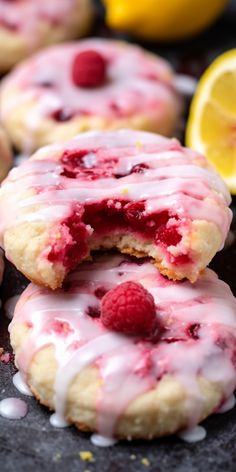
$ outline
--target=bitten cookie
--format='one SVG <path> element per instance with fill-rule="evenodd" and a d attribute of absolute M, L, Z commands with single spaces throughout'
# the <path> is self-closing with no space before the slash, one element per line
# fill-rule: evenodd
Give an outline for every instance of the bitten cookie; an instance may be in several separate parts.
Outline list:
<path fill-rule="evenodd" d="M 5 132 L 1 126 L 0 124 L 0 182 L 5 178 L 11 166 L 12 162 L 12 152 L 10 146 L 9 141 Z"/>
<path fill-rule="evenodd" d="M 188 282 L 172 282 L 160 275 L 153 265 L 148 262 L 140 262 L 119 256 L 97 258 L 94 263 L 84 263 L 79 270 L 68 277 L 62 289 L 55 292 L 30 284 L 18 302 L 10 329 L 11 340 L 15 353 L 16 364 L 25 378 L 32 391 L 41 403 L 56 411 L 52 423 L 62 427 L 66 420 L 84 431 L 96 431 L 107 438 L 141 438 L 148 439 L 174 433 L 182 429 L 192 427 L 219 409 L 232 394 L 236 386 L 235 363 L 236 328 L 236 302 L 229 287 L 208 268 L 193 286 Z M 118 288 L 119 296 L 114 295 Z"/>
<path fill-rule="evenodd" d="M 32 54 L 36 50 L 51 44 L 83 36 L 89 30 L 93 16 L 93 11 L 92 0 L 28 0 L 12 1 L 0 0 L 0 73 L 7 71 L 20 61 Z"/>
<path fill-rule="evenodd" d="M 30 159 L 11 171 L 0 191 L 0 236 L 6 255 L 17 268 L 33 281 L 54 288 L 61 286 L 64 276 L 84 259 L 90 257 L 90 250 L 115 247 L 121 251 L 138 257 L 149 256 L 162 273 L 173 279 L 189 278 L 193 283 L 215 254 L 223 246 L 231 220 L 231 211 L 228 207 L 230 196 L 223 181 L 202 156 L 191 150 L 182 147 L 178 141 L 165 138 L 154 134 L 129 130 L 122 130 L 113 132 L 88 132 L 60 145 L 52 145 L 41 149 Z"/>
<path fill-rule="evenodd" d="M 137 46 L 123 42 L 101 39 L 90 39 L 49 48 L 39 53 L 21 65 L 4 80 L 1 89 L 2 120 L 15 146 L 28 153 L 43 145 L 68 139 L 83 131 L 101 129 L 114 129 L 127 127 L 157 132 L 168 136 L 174 133 L 180 114 L 180 98 L 176 91 L 173 72 L 167 62 Z"/>

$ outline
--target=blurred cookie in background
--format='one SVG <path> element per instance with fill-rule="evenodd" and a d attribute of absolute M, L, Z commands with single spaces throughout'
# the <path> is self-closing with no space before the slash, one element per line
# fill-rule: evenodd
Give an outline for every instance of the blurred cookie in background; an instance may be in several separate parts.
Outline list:
<path fill-rule="evenodd" d="M 136 45 L 132 45 L 121 41 L 93 38 L 47 48 L 30 58 L 18 67 L 3 80 L 1 88 L 2 120 L 15 147 L 25 153 L 30 153 L 40 146 L 68 139 L 81 132 L 92 130 L 130 128 L 155 132 L 169 136 L 175 134 L 182 108 L 182 101 L 175 84 L 175 76 L 168 62 Z"/>
<path fill-rule="evenodd" d="M 94 12 L 92 0 L 23 0 L 15 2 L 0 0 L 0 73 L 4 73 L 11 69 L 14 65 L 30 55 L 36 50 L 51 44 L 80 37 L 86 34 L 90 28 Z"/>
<path fill-rule="evenodd" d="M 10 146 L 9 141 L 5 132 L 1 126 L 0 124 L 0 182 L 5 178 L 7 174 L 10 169 L 12 162 L 12 154 Z"/>

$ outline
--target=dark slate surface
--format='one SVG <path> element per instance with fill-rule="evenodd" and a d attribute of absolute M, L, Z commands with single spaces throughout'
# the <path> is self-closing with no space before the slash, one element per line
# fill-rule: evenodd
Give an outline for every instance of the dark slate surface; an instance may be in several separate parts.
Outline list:
<path fill-rule="evenodd" d="M 26 401 L 29 409 L 27 416 L 21 420 L 8 420 L 0 417 L 0 472 L 42 472 L 52 472 L 56 471 L 71 472 L 138 472 L 146 471 L 155 472 L 201 472 L 205 471 L 216 472 L 236 472 L 236 408 L 223 415 L 215 415 L 203 422 L 208 434 L 204 441 L 193 444 L 187 444 L 174 437 L 146 443 L 142 442 L 125 443 L 121 442 L 112 448 L 104 449 L 97 448 L 90 443 L 89 435 L 77 432 L 73 427 L 61 430 L 53 428 L 49 422 L 49 413 L 32 398 L 21 395 L 12 384 L 12 376 L 15 372 L 13 362 L 6 363 L 0 362 L 0 400 L 10 396 L 19 397 Z M 214 27 L 194 40 L 175 46 L 161 46 L 150 44 L 145 46 L 160 53 L 171 60 L 177 70 L 199 76 L 207 63 L 220 52 L 236 46 L 236 38 L 234 4 L 230 8 Z M 228 249 L 215 256 L 212 266 L 224 280 L 230 284 L 236 296 L 236 243 Z M 8 297 L 21 292 L 27 281 L 8 264 L 6 270 L 0 296 L 4 302 Z M 0 346 L 3 346 L 5 351 L 10 351 L 6 317 L 0 316 Z M 111 36 L 110 32 L 104 27 L 101 18 L 97 23 L 94 33 L 103 36 Z M 94 462 L 85 462 L 80 459 L 79 451 L 90 451 L 93 455 Z M 233 204 L 236 210 L 236 199 Z M 149 460 L 149 466 L 145 460 Z"/>

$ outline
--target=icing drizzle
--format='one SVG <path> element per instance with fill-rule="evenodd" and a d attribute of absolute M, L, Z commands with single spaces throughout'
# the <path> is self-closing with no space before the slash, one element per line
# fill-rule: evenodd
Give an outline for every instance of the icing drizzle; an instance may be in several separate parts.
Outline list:
<path fill-rule="evenodd" d="M 27 324 L 30 328 L 30 333 L 16 354 L 16 360 L 22 374 L 27 379 L 30 363 L 35 352 L 48 345 L 53 344 L 58 367 L 54 388 L 54 405 L 56 412 L 52 419 L 52 424 L 64 427 L 67 414 L 67 400 L 68 389 L 78 373 L 86 367 L 96 366 L 102 379 L 97 395 L 97 411 L 96 428 L 99 434 L 107 439 L 113 437 L 119 419 L 132 401 L 141 395 L 157 387 L 159 382 L 167 375 L 171 375 L 184 389 L 186 397 L 185 407 L 187 412 L 189 428 L 193 428 L 199 421 L 204 403 L 204 398 L 199 388 L 198 379 L 200 375 L 221 386 L 222 396 L 225 400 L 231 396 L 236 384 L 234 358 L 236 327 L 236 302 L 228 286 L 217 278 L 216 274 L 208 268 L 194 286 L 186 282 L 170 282 L 160 275 L 150 262 L 139 264 L 121 256 L 106 257 L 102 256 L 93 263 L 84 263 L 78 272 L 74 272 L 67 278 L 65 288 L 53 293 L 46 289 L 30 284 L 23 293 L 17 305 L 10 331 L 18 324 Z M 107 290 L 114 286 L 128 280 L 134 280 L 143 284 L 153 295 L 163 327 L 163 332 L 157 342 L 134 338 L 107 331 L 101 323 L 99 318 L 93 318 L 87 314 L 90 306 L 99 309 L 100 300 L 96 295 L 98 288 Z"/>
<path fill-rule="evenodd" d="M 113 204 L 116 199 L 120 202 L 142 201 L 145 208 L 145 218 L 165 211 L 170 212 L 168 229 L 177 225 L 181 241 L 174 246 L 165 248 L 155 240 L 155 247 L 165 255 L 170 265 L 181 255 L 186 255 L 188 250 L 185 243 L 189 235 L 191 220 L 202 220 L 215 223 L 221 232 L 223 245 L 230 225 L 232 214 L 227 206 L 230 202 L 230 196 L 224 183 L 214 170 L 208 167 L 204 158 L 195 152 L 184 148 L 175 140 L 169 140 L 157 135 L 141 132 L 124 130 L 115 132 L 90 132 L 76 137 L 64 145 L 55 145 L 41 149 L 29 160 L 11 171 L 1 188 L 0 211 L 0 228 L 2 233 L 10 227 L 25 222 L 44 222 L 46 230 L 53 223 L 57 223 L 62 242 L 62 224 L 76 212 L 75 208 L 83 213 L 85 207 L 104 200 Z M 62 161 L 63 156 L 81 152 L 85 153 L 83 164 L 75 178 L 68 177 L 68 169 Z M 83 225 L 88 243 L 94 231 L 90 224 Z M 143 169 L 141 173 L 134 170 L 138 166 Z M 45 249 L 44 258 L 50 251 L 49 247 Z M 48 238 L 51 244 L 53 234 L 49 234 Z M 89 251 L 87 247 L 80 250 L 85 253 Z M 96 234 L 93 240 L 96 248 Z M 85 240 L 80 234 L 79 241 Z M 67 162 L 72 162 L 72 156 Z M 196 261 L 192 264 L 195 268 Z"/>

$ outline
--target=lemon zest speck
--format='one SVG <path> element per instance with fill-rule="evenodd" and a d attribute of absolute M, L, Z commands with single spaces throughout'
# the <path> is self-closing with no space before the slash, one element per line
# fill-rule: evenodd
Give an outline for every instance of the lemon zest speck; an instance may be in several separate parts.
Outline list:
<path fill-rule="evenodd" d="M 80 450 L 79 455 L 81 459 L 81 460 L 89 462 L 93 462 L 95 461 L 93 455 L 90 451 L 81 451 Z"/>

